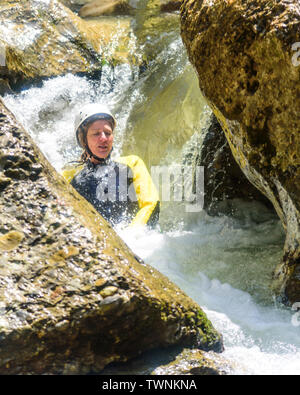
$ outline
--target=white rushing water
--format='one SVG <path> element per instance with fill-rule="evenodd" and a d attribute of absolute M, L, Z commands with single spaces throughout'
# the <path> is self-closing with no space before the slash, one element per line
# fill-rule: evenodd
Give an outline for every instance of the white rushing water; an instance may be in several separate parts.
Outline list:
<path fill-rule="evenodd" d="M 277 220 L 271 220 L 258 224 L 254 222 L 245 227 L 242 221 L 225 217 L 212 219 L 203 214 L 199 216 L 199 221 L 188 230 L 177 230 L 161 232 L 154 230 L 120 230 L 120 235 L 137 255 L 166 275 L 203 308 L 215 327 L 223 334 L 225 350 L 223 356 L 232 362 L 235 374 L 270 374 L 275 375 L 300 374 L 300 349 L 299 328 L 292 324 L 292 312 L 277 306 L 266 296 L 274 262 L 279 259 L 282 241 Z"/>
<path fill-rule="evenodd" d="M 199 304 L 203 308 L 214 325 L 223 334 L 225 350 L 224 356 L 234 363 L 236 374 L 300 374 L 300 344 L 299 327 L 295 325 L 297 320 L 292 321 L 294 312 L 277 305 L 273 300 L 270 288 L 272 271 L 281 258 L 284 235 L 278 219 L 273 217 L 260 204 L 238 205 L 238 214 L 234 217 L 210 217 L 203 212 L 197 213 L 185 213 L 183 205 L 162 205 L 161 230 L 118 230 L 120 235 L 137 255 L 166 275 Z M 71 75 L 56 78 L 48 81 L 38 88 L 32 88 L 17 95 L 7 95 L 4 99 L 6 104 L 31 134 L 43 152 L 58 172 L 66 162 L 78 158 L 79 151 L 76 145 L 73 126 L 75 112 L 84 102 L 97 100 L 108 102 L 116 112 L 119 127 L 116 138 L 116 150 L 121 152 L 123 139 L 126 138 L 126 123 L 132 107 L 136 100 L 141 100 L 142 93 L 141 82 L 133 89 L 137 76 L 128 66 L 116 67 L 113 73 L 107 69 L 100 82 L 91 82 L 84 78 Z M 122 105 L 126 96 L 126 108 Z"/>
<path fill-rule="evenodd" d="M 120 67 L 116 67 L 113 73 L 108 67 L 104 66 L 103 77 L 100 82 L 92 81 L 70 74 L 45 81 L 41 87 L 34 87 L 17 95 L 8 95 L 4 97 L 5 104 L 13 111 L 17 118 L 31 135 L 51 164 L 59 171 L 67 162 L 79 158 L 81 150 L 77 147 L 74 130 L 74 114 L 79 111 L 82 105 L 94 101 L 110 103 L 111 108 L 117 108 L 119 100 L 122 100 L 124 92 L 134 77 L 133 72 L 127 64 Z M 115 112 L 118 123 L 118 129 L 123 132 L 127 117 L 130 112 L 130 104 L 128 100 L 126 111 Z M 119 151 L 121 143 L 122 132 L 115 138 L 114 150 Z M 113 91 L 111 88 L 113 83 L 116 87 Z"/>

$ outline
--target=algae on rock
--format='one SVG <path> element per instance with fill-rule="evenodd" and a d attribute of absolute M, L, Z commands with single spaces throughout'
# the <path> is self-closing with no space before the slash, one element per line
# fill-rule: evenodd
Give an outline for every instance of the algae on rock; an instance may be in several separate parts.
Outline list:
<path fill-rule="evenodd" d="M 43 78 L 47 78 L 70 73 L 81 73 L 90 74 L 101 72 L 103 62 L 115 64 L 119 62 L 130 62 L 135 56 L 135 48 L 131 42 L 135 40 L 130 32 L 128 21 L 113 21 L 109 24 L 104 20 L 102 24 L 84 20 L 70 10 L 57 0 L 50 0 L 46 2 L 35 2 L 31 0 L 26 2 L 16 1 L 2 1 L 0 7 L 0 39 L 1 47 L 5 57 L 5 64 L 0 69 L 0 77 L 7 81 L 13 86 L 17 83 L 23 84 L 29 81 L 38 81 Z"/>

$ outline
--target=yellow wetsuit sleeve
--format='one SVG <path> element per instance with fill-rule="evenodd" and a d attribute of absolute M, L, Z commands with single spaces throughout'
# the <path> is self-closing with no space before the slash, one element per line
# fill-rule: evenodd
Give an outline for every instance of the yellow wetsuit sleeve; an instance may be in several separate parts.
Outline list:
<path fill-rule="evenodd" d="M 135 189 L 136 194 L 139 206 L 139 210 L 130 225 L 146 225 L 154 210 L 159 201 L 159 195 L 145 164 L 142 159 L 134 155 L 123 157 L 119 158 L 118 161 L 127 164 L 131 169 L 133 173 L 133 185 Z"/>
<path fill-rule="evenodd" d="M 70 183 L 77 173 L 82 170 L 83 166 L 84 165 L 80 165 L 75 167 L 69 168 L 67 168 L 61 172 L 62 176 Z"/>

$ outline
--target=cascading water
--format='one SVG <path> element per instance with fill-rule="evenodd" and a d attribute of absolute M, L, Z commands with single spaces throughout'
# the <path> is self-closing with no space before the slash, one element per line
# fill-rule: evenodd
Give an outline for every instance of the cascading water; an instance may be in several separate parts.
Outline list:
<path fill-rule="evenodd" d="M 161 231 L 117 229 L 121 236 L 136 254 L 165 274 L 176 283 L 204 309 L 215 327 L 223 334 L 225 348 L 224 357 L 232 361 L 236 374 L 298 374 L 300 370 L 300 340 L 295 313 L 275 304 L 270 287 L 272 271 L 280 260 L 284 241 L 284 234 L 278 219 L 272 215 L 259 203 L 239 203 L 236 216 L 209 217 L 205 212 L 187 213 L 183 203 L 162 203 Z M 186 136 L 184 122 L 174 125 L 174 114 L 183 115 L 182 91 L 186 92 L 187 80 L 197 81 L 188 63 L 177 31 L 163 38 L 165 42 L 154 63 L 149 65 L 147 70 L 141 74 L 139 69 L 125 65 L 117 66 L 113 69 L 104 65 L 101 80 L 93 81 L 72 74 L 45 81 L 41 87 L 34 87 L 17 95 L 5 95 L 4 101 L 31 134 L 52 165 L 59 171 L 65 163 L 78 158 L 80 152 L 76 145 L 73 127 L 74 115 L 81 105 L 89 101 L 107 102 L 114 111 L 118 120 L 115 149 L 116 154 L 131 151 L 141 155 L 148 165 L 155 163 L 173 164 L 180 161 L 182 150 L 180 135 L 184 136 L 185 141 L 190 140 L 203 123 L 207 109 L 200 99 L 193 98 L 184 108 L 185 115 L 193 120 L 193 126 Z M 163 145 L 168 149 L 159 151 L 158 156 L 151 158 L 151 152 L 143 152 L 143 139 L 145 135 L 154 146 Z M 142 136 L 134 128 L 134 121 L 143 126 L 143 115 L 145 124 Z M 165 135 L 167 118 L 172 133 Z M 174 109 L 171 119 L 167 117 L 166 110 Z M 156 101 L 165 102 L 165 106 L 155 106 Z M 193 110 L 193 100 L 198 110 Z M 173 129 L 179 134 L 174 137 Z M 170 91 L 170 86 L 176 88 Z"/>

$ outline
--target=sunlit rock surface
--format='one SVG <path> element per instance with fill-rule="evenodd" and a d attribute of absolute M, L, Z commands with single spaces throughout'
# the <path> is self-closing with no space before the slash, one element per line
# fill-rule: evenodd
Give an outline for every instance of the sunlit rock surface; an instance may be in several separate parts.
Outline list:
<path fill-rule="evenodd" d="M 84 72 L 96 70 L 101 65 L 101 59 L 97 33 L 87 28 L 86 24 L 78 17 L 56 0 L 35 2 L 31 0 L 26 2 L 14 1 L 2 1 L 0 7 L 0 38 L 6 54 L 6 66 L 9 72 L 19 78 L 31 78 L 44 77 L 62 74 L 66 72 Z"/>
<path fill-rule="evenodd" d="M 275 1 L 263 0 L 259 2 L 250 0 L 225 1 L 221 0 L 184 0 L 181 10 L 181 34 L 188 51 L 190 60 L 198 72 L 200 88 L 221 123 L 234 156 L 248 179 L 271 200 L 286 230 L 286 240 L 282 263 L 276 270 L 274 288 L 286 301 L 292 302 L 300 300 L 300 121 L 299 113 L 300 103 L 300 68 L 294 43 L 300 42 L 300 6 L 298 0 Z"/>
<path fill-rule="evenodd" d="M 192 346 L 205 350 L 221 351 L 223 347 L 220 334 L 214 329 L 201 308 L 165 277 L 133 255 L 113 230 L 77 192 L 49 165 L 25 131 L 1 102 L 0 106 L 0 209 L 0 373 L 85 373 L 100 370 L 113 361 L 126 361 L 146 350 L 176 344 Z"/>
<path fill-rule="evenodd" d="M 104 23 L 85 21 L 57 0 L 39 1 L 30 0 L 25 2 L 17 1 L 2 1 L 0 5 L 0 52 L 4 57 L 2 66 L 0 63 L 0 77 L 12 85 L 16 83 L 22 84 L 26 81 L 38 81 L 42 78 L 52 77 L 69 73 L 101 73 L 103 62 L 128 62 L 133 59 L 135 50 L 130 29 L 130 21 L 101 21 Z"/>
<path fill-rule="evenodd" d="M 86 4 L 81 7 L 78 14 L 82 17 L 91 17 L 105 15 L 117 15 L 128 14 L 134 9 L 127 0 L 92 0 Z"/>
<path fill-rule="evenodd" d="M 182 349 L 178 347 L 174 347 L 167 350 L 155 350 L 144 353 L 142 356 L 135 358 L 126 363 L 117 364 L 113 364 L 104 369 L 100 374 L 107 375 L 113 375 L 117 374 L 128 375 L 173 375 L 225 375 L 232 374 L 234 367 L 234 365 L 224 358 L 222 354 L 213 352 L 206 352 L 195 349 Z"/>
<path fill-rule="evenodd" d="M 147 2 L 141 2 L 134 0 L 93 0 L 89 1 L 82 1 L 83 5 L 79 11 L 79 15 L 83 17 L 97 16 L 106 15 L 117 15 L 132 14 L 137 9 L 146 9 L 146 8 L 164 12 L 170 12 L 179 11 L 181 3 L 181 0 L 151 0 Z M 65 3 L 67 5 L 71 8 L 75 6 L 76 8 L 76 4 L 70 4 L 70 1 L 69 4 Z"/>
<path fill-rule="evenodd" d="M 152 73 L 147 80 L 141 93 L 145 97 L 144 101 L 136 103 L 130 115 L 127 128 L 127 138 L 124 142 L 123 147 L 124 154 L 129 154 L 133 152 L 143 157 L 148 167 L 152 165 L 162 165 L 166 159 L 170 162 L 173 158 L 178 161 L 178 150 L 189 140 L 196 130 L 200 130 L 203 121 L 206 103 L 200 95 L 199 89 L 196 84 L 197 78 L 194 72 L 189 67 L 184 67 L 183 72 L 178 75 L 173 80 L 172 76 L 167 75 L 167 70 L 173 60 L 172 56 L 165 64 L 163 69 L 158 73 Z M 162 74 L 165 70 L 166 77 Z"/>

